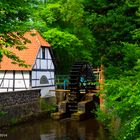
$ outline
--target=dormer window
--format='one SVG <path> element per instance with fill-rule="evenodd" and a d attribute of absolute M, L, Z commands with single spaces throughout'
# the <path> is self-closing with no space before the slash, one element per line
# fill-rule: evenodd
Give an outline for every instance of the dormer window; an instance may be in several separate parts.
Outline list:
<path fill-rule="evenodd" d="M 42 59 L 45 59 L 45 47 L 42 47 Z"/>

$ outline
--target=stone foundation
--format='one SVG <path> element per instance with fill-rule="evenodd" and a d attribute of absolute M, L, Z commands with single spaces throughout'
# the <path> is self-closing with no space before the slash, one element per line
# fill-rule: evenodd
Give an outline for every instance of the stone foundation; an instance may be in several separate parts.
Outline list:
<path fill-rule="evenodd" d="M 8 125 L 16 123 L 16 122 L 22 118 L 22 119 L 27 116 L 40 112 L 40 89 L 37 89 L 33 90 L 28 90 L 22 91 L 8 92 L 0 93 L 0 126 Z"/>

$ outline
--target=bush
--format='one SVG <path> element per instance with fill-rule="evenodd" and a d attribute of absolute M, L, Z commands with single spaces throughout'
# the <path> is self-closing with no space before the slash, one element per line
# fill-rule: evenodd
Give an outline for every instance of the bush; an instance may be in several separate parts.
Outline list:
<path fill-rule="evenodd" d="M 44 100 L 46 99 L 41 99 L 40 102 L 40 107 L 42 111 L 48 111 L 50 113 L 54 112 L 56 109 L 56 105 L 48 103 L 46 103 L 48 102 Z"/>
<path fill-rule="evenodd" d="M 139 135 L 140 129 L 140 80 L 135 77 L 123 77 L 125 78 L 121 78 L 118 80 L 109 80 L 106 84 L 106 86 L 104 92 L 106 96 L 105 97 L 105 112 L 102 112 L 99 108 L 97 112 L 98 118 L 100 120 L 107 126 L 111 132 L 114 139 L 121 140 L 136 140 L 140 138 L 140 133 Z M 113 128 L 116 127 L 116 124 L 119 125 L 117 129 L 115 129 Z"/>
<path fill-rule="evenodd" d="M 5 116 L 7 113 L 3 111 L 0 111 L 0 118 Z"/>

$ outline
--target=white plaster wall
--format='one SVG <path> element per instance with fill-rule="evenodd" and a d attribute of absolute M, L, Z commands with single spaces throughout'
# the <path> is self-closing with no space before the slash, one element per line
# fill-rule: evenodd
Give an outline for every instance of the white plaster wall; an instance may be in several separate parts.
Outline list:
<path fill-rule="evenodd" d="M 36 79 L 37 78 L 36 74 L 37 76 L 37 71 L 32 71 L 32 79 Z"/>
<path fill-rule="evenodd" d="M 24 78 L 29 79 L 30 79 L 30 75 L 29 71 L 23 71 Z"/>
<path fill-rule="evenodd" d="M 32 84 L 33 88 L 35 86 L 43 86 L 48 85 L 46 86 L 50 85 L 54 85 L 54 72 L 46 71 L 33 71 L 32 74 L 32 79 L 36 79 L 34 80 L 32 80 Z M 40 84 L 40 80 L 43 75 L 45 75 L 47 78 L 49 82 L 48 84 Z"/>
<path fill-rule="evenodd" d="M 28 89 L 30 84 L 29 83 L 29 72 L 23 72 L 23 76 L 21 71 L 15 71 L 15 90 L 25 90 L 26 88 Z M 8 91 L 12 91 L 13 89 L 13 76 L 14 78 L 13 73 L 13 71 L 7 71 L 5 77 L 4 76 L 4 73 L 5 72 L 0 72 L 0 78 L 2 78 L 4 77 L 4 78 L 4 81 L 0 80 L 0 83 L 2 82 L 1 86 L 0 88 L 0 92 Z M 7 89 L 2 89 L 3 87 Z M 24 79 L 23 77 L 24 75 Z"/>
<path fill-rule="evenodd" d="M 47 69 L 48 65 L 48 60 L 42 59 L 41 62 L 41 69 Z"/>
<path fill-rule="evenodd" d="M 47 49 L 47 57 L 48 59 L 52 59 L 49 49 Z"/>
<path fill-rule="evenodd" d="M 41 69 L 41 64 L 40 66 L 41 60 L 40 59 L 36 59 L 36 69 Z M 34 68 L 35 70 L 35 67 Z"/>
<path fill-rule="evenodd" d="M 7 89 L 0 89 L 0 92 L 7 92 Z"/>
<path fill-rule="evenodd" d="M 27 89 L 26 88 L 28 89 L 29 87 L 29 72 L 23 72 L 23 74 L 22 76 L 22 72 L 18 71 L 16 71 L 15 74 L 15 90 L 17 87 L 17 91 L 19 87 L 20 88 Z M 21 90 L 22 89 L 20 89 L 20 90 Z"/>
<path fill-rule="evenodd" d="M 41 97 L 46 97 L 55 96 L 55 92 L 50 91 L 52 92 L 49 91 L 51 90 L 55 90 L 55 86 L 51 86 L 53 87 L 45 87 L 41 88 Z"/>
<path fill-rule="evenodd" d="M 15 89 L 15 91 L 18 91 L 27 90 L 29 89 L 22 88 L 20 89 Z"/>
<path fill-rule="evenodd" d="M 11 88 L 13 87 L 13 72 L 11 71 L 7 71 L 5 75 L 5 78 L 4 75 L 4 71 L 0 71 L 0 85 L 1 83 L 0 88 L 0 92 L 5 92 L 13 89 L 8 89 Z M 3 76 L 4 78 L 4 79 L 2 82 Z M 5 87 L 7 89 L 2 89 Z"/>
<path fill-rule="evenodd" d="M 32 78 L 36 79 L 37 80 L 32 80 L 32 87 L 35 88 L 41 88 L 41 97 L 55 96 L 55 92 L 49 92 L 49 90 L 55 90 L 54 76 L 54 72 L 45 71 L 47 72 L 39 71 L 33 71 L 32 74 Z M 49 84 L 40 84 L 40 78 L 44 75 L 48 78 Z M 47 87 L 44 87 L 45 85 Z M 54 85 L 53 87 L 52 85 L 53 85 Z M 41 87 L 42 85 L 43 87 Z"/>
<path fill-rule="evenodd" d="M 52 60 L 48 60 L 48 69 L 54 69 L 54 65 Z"/>
<path fill-rule="evenodd" d="M 5 77 L 6 78 L 13 79 L 13 71 L 7 71 Z"/>

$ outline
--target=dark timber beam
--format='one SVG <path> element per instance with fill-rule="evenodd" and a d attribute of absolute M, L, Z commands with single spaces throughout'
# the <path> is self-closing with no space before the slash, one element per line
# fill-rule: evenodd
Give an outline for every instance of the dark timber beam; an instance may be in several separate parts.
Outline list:
<path fill-rule="evenodd" d="M 15 91 L 15 71 L 13 71 L 13 91 Z"/>

